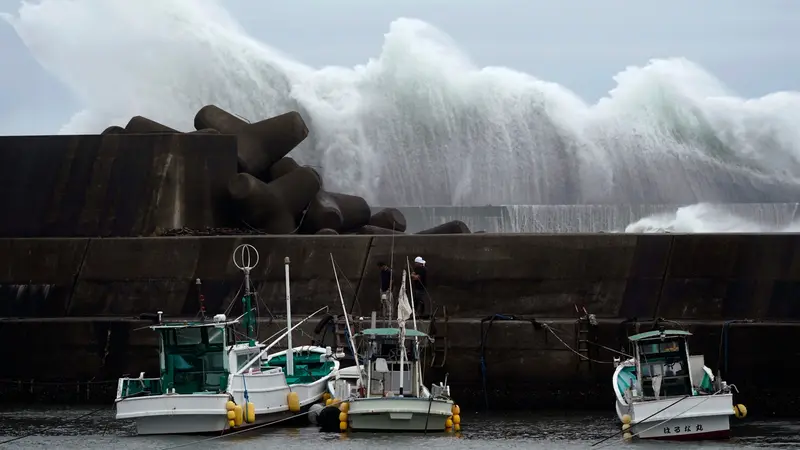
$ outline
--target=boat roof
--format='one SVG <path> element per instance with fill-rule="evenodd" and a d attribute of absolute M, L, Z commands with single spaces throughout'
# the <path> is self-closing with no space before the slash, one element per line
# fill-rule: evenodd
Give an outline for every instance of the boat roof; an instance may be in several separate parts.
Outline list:
<path fill-rule="evenodd" d="M 371 329 L 366 329 L 356 334 L 355 336 L 363 336 L 384 337 L 388 337 L 399 336 L 401 330 L 398 328 L 369 328 Z M 426 333 L 413 329 L 406 329 L 405 333 L 407 338 L 412 337 L 428 337 Z"/>
<path fill-rule="evenodd" d="M 148 327 L 154 330 L 163 329 L 180 329 L 187 328 L 210 327 L 220 327 L 237 324 L 238 320 L 230 320 L 232 321 L 218 322 L 211 321 L 199 322 L 194 321 L 176 322 L 166 322 Z"/>
<path fill-rule="evenodd" d="M 629 339 L 632 342 L 643 340 L 659 338 L 663 335 L 664 336 L 670 336 L 675 337 L 680 336 L 685 337 L 693 335 L 689 332 L 681 330 L 653 330 L 651 331 L 645 332 L 630 336 Z"/>

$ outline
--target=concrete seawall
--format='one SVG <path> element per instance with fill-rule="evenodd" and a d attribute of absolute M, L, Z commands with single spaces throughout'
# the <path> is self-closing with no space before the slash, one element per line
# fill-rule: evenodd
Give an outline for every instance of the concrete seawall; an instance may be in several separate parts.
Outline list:
<path fill-rule="evenodd" d="M 123 135 L 103 135 L 51 136 L 0 136 L 0 203 L 3 209 L 3 219 L 0 223 L 0 237 L 88 236 L 134 236 L 151 235 L 159 229 L 188 227 L 197 228 L 227 226 L 224 201 L 220 194 L 224 192 L 228 181 L 237 172 L 236 140 L 234 136 L 190 134 L 157 134 Z"/>
<path fill-rule="evenodd" d="M 235 246 L 249 242 L 261 253 L 261 262 L 251 275 L 262 298 L 280 313 L 283 293 L 283 257 L 291 257 L 295 313 L 308 313 L 331 302 L 336 292 L 330 260 L 331 253 L 342 272 L 344 297 L 367 311 L 377 308 L 378 261 L 392 262 L 392 247 L 397 276 L 404 258 L 422 255 L 428 260 L 431 296 L 436 303 L 447 306 L 451 317 L 474 318 L 500 312 L 555 318 L 574 318 L 574 305 L 582 306 L 599 317 L 652 319 L 656 318 L 717 320 L 742 319 L 800 320 L 800 304 L 796 300 L 800 282 L 800 235 L 500 235 L 481 234 L 432 236 L 305 236 L 0 239 L 0 313 L 6 317 L 133 316 L 158 309 L 171 316 L 191 314 L 196 311 L 195 278 L 201 278 L 211 311 L 227 306 L 242 281 L 230 258 Z"/>
<path fill-rule="evenodd" d="M 34 392 L 22 382 L 112 380 L 124 373 L 152 372 L 157 365 L 154 342 L 136 315 L 161 310 L 168 316 L 193 317 L 198 309 L 195 278 L 201 278 L 208 312 L 224 311 L 241 285 L 241 275 L 231 263 L 232 250 L 244 242 L 257 247 L 262 259 L 251 275 L 264 305 L 276 316 L 284 315 L 283 257 L 292 258 L 293 312 L 299 316 L 326 305 L 340 312 L 329 254 L 335 257 L 346 302 L 364 316 L 377 307 L 377 261 L 392 262 L 398 271 L 404 258 L 423 254 L 429 265 L 429 293 L 437 305 L 448 307 L 449 323 L 437 325 L 439 334 L 447 337 L 448 357 L 444 368 L 429 370 L 434 381 L 448 373 L 461 403 L 482 406 L 484 389 L 491 407 L 538 405 L 542 407 L 610 406 L 611 352 L 599 347 L 589 354 L 600 363 L 585 364 L 566 346 L 575 346 L 575 305 L 583 307 L 600 318 L 596 343 L 618 350 L 635 325 L 620 325 L 629 318 L 647 328 L 649 321 L 664 316 L 694 330 L 692 353 L 705 353 L 707 366 L 723 371 L 725 379 L 738 385 L 751 410 L 766 413 L 796 412 L 798 393 L 792 375 L 800 369 L 797 359 L 784 357 L 782 348 L 798 340 L 800 329 L 794 321 L 800 319 L 800 304 L 796 299 L 800 283 L 800 235 L 475 235 L 433 236 L 310 236 L 0 239 L 0 337 L 7 342 L 26 341 L 26 346 L 5 346 L 0 352 L 11 364 L 0 367 L 0 380 L 16 383 L 10 392 Z M 487 334 L 480 319 L 496 313 L 511 314 L 551 324 L 552 330 L 534 328 L 529 321 L 496 321 Z M 752 319 L 755 323 L 731 325 L 723 340 L 723 323 L 735 319 Z M 780 359 L 782 372 L 764 370 Z M 110 385 L 104 392 L 106 401 L 114 388 Z M 265 324 L 262 333 L 278 326 Z"/>
<path fill-rule="evenodd" d="M 621 232 L 629 225 L 649 216 L 674 214 L 686 204 L 603 204 L 541 205 L 456 206 L 395 206 L 406 218 L 408 232 L 412 233 L 433 227 L 441 223 L 456 220 L 462 221 L 472 230 L 481 230 L 491 233 L 580 233 Z M 714 204 L 713 208 L 722 215 L 732 215 L 757 224 L 763 229 L 781 230 L 789 226 L 800 218 L 799 202 L 782 203 L 736 203 Z M 381 207 L 373 207 L 373 212 L 379 211 Z"/>

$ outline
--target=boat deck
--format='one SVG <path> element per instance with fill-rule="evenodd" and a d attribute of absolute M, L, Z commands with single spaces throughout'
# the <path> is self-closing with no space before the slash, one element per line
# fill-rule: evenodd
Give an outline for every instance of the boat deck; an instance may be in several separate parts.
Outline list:
<path fill-rule="evenodd" d="M 307 384 L 312 383 L 330 374 L 334 364 L 332 361 L 320 361 L 321 354 L 313 352 L 303 353 L 293 353 L 294 371 L 294 376 L 285 375 L 288 385 L 299 384 Z M 286 371 L 286 355 L 279 355 L 269 359 L 262 367 L 263 369 L 281 368 Z"/>

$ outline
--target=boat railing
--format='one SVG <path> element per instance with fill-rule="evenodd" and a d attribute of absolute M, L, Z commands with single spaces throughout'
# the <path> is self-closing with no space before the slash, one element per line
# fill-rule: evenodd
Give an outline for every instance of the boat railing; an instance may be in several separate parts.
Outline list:
<path fill-rule="evenodd" d="M 171 391 L 173 388 L 175 393 L 188 394 L 203 392 L 219 392 L 224 391 L 227 387 L 229 373 L 223 369 L 217 369 L 207 370 L 203 369 L 198 371 L 182 371 L 174 373 L 172 381 L 167 384 L 166 388 Z"/>
<path fill-rule="evenodd" d="M 163 380 L 159 378 L 120 378 L 120 398 L 150 395 L 159 395 L 173 392 L 177 394 L 189 394 L 207 392 L 219 393 L 227 389 L 229 373 L 224 370 L 211 369 L 213 370 L 190 370 L 174 372 L 171 380 Z"/>
<path fill-rule="evenodd" d="M 162 394 L 161 378 L 136 378 L 124 377 L 120 379 L 120 388 L 119 397 L 120 399 L 139 396 Z"/>

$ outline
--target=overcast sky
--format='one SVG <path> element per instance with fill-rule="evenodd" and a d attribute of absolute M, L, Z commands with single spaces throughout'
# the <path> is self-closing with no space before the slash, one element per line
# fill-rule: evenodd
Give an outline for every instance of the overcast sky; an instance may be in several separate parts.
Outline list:
<path fill-rule="evenodd" d="M 645 65 L 650 58 L 684 56 L 703 66 L 744 97 L 754 97 L 781 90 L 800 90 L 800 1 L 794 0 L 563 0 L 557 1 L 521 0 L 464 1 L 446 0 L 289 0 L 225 0 L 229 10 L 252 36 L 311 66 L 363 64 L 380 53 L 383 38 L 392 20 L 401 17 L 417 18 L 429 22 L 452 36 L 479 65 L 507 66 L 566 86 L 592 103 L 614 86 L 613 76 L 629 65 Z M 0 21 L 0 134 L 56 132 L 80 106 L 67 89 L 40 68 L 8 23 Z M 0 12 L 16 13 L 21 0 L 0 0 Z"/>

